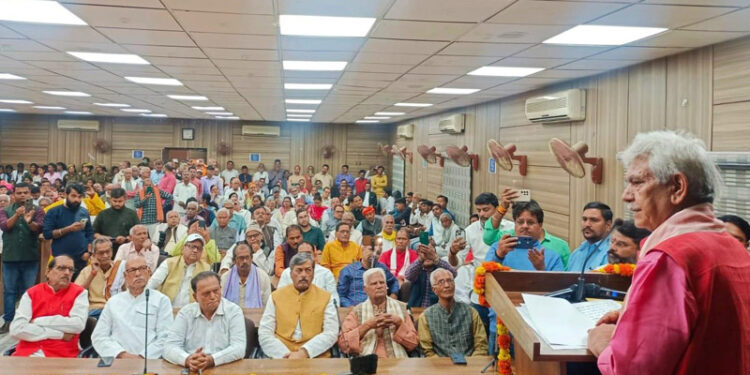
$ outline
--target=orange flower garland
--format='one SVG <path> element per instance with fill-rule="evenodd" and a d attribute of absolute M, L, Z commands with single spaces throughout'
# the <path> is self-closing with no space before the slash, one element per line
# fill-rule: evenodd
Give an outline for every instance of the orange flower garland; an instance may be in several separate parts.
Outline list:
<path fill-rule="evenodd" d="M 593 271 L 597 272 L 609 274 L 616 274 L 625 277 L 632 277 L 634 273 L 636 266 L 635 264 L 623 263 L 618 264 L 608 264 L 601 267 Z"/>
<path fill-rule="evenodd" d="M 498 349 L 497 366 L 498 374 L 503 375 L 512 375 L 510 347 L 511 339 L 509 331 L 499 316 L 497 318 L 497 343 Z M 485 293 L 486 273 L 497 271 L 508 271 L 512 269 L 495 262 L 484 262 L 476 268 L 473 288 L 478 297 L 481 306 L 490 307 L 485 297 Z"/>

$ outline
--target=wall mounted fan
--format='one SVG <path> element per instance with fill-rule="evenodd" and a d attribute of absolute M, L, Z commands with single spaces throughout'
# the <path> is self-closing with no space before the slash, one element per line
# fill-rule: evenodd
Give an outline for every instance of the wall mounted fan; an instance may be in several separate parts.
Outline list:
<path fill-rule="evenodd" d="M 592 165 L 591 176 L 592 182 L 596 184 L 601 184 L 603 173 L 603 159 L 595 157 L 585 157 L 588 150 L 588 145 L 582 141 L 572 146 L 557 138 L 552 138 L 549 142 L 549 147 L 550 151 L 564 170 L 568 172 L 572 177 L 582 178 L 586 175 L 584 164 L 588 164 Z"/>
<path fill-rule="evenodd" d="M 526 176 L 527 172 L 528 161 L 526 155 L 515 155 L 516 147 L 514 144 L 509 144 L 505 147 L 497 141 L 491 138 L 487 143 L 487 148 L 490 154 L 500 168 L 510 172 L 513 167 L 512 159 L 519 161 L 519 172 L 521 176 Z"/>
<path fill-rule="evenodd" d="M 468 152 L 468 147 L 464 145 L 464 146 L 460 148 L 454 145 L 451 145 L 446 147 L 445 151 L 449 158 L 459 165 L 465 167 L 471 166 L 475 172 L 478 170 L 478 154 L 472 154 Z"/>
<path fill-rule="evenodd" d="M 392 155 L 393 157 L 393 149 L 388 145 L 384 145 L 380 143 L 378 143 L 378 148 L 382 155 L 388 158 L 390 158 Z"/>
<path fill-rule="evenodd" d="M 437 152 L 435 146 L 429 147 L 425 145 L 420 145 L 417 149 L 418 152 L 427 163 L 432 164 L 440 163 L 438 164 L 442 167 L 444 164 L 444 157 Z"/>
<path fill-rule="evenodd" d="M 393 154 L 398 156 L 404 160 L 406 161 L 408 159 L 409 163 L 413 163 L 413 154 L 412 152 L 408 152 L 406 147 L 400 147 L 397 145 L 393 145 L 392 148 Z"/>

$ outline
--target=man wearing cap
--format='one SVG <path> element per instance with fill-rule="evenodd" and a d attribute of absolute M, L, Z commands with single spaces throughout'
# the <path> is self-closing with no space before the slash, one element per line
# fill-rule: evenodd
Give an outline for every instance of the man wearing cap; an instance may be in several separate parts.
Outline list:
<path fill-rule="evenodd" d="M 210 264 L 201 259 L 205 242 L 204 237 L 197 233 L 192 233 L 187 237 L 183 247 L 181 256 L 172 257 L 161 263 L 158 267 L 149 281 L 148 288 L 158 290 L 170 298 L 173 307 L 178 308 L 182 307 L 194 301 L 190 286 L 190 281 L 193 276 L 205 271 L 210 270 Z"/>
<path fill-rule="evenodd" d="M 275 249 L 270 249 L 267 245 L 263 243 L 263 234 L 259 226 L 254 224 L 249 226 L 245 232 L 245 242 L 249 245 L 252 255 L 252 261 L 259 270 L 267 275 L 273 275 L 274 259 Z M 223 274 L 231 269 L 233 264 L 235 264 L 235 253 L 237 245 L 236 244 L 227 250 L 226 254 L 221 261 L 220 274 Z"/>
<path fill-rule="evenodd" d="M 365 219 L 360 221 L 356 229 L 360 231 L 363 236 L 374 236 L 380 234 L 383 228 L 383 224 L 381 219 L 376 217 L 374 205 L 363 208 L 362 213 Z"/>

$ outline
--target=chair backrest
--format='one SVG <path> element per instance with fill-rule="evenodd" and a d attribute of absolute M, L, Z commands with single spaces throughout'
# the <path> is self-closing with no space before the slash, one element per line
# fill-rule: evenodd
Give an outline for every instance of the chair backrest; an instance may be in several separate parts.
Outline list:
<path fill-rule="evenodd" d="M 402 284 L 399 289 L 398 296 L 398 300 L 405 303 L 408 303 L 410 296 L 411 283 L 407 280 L 402 283 Z"/>
<path fill-rule="evenodd" d="M 256 348 L 260 347 L 259 346 L 258 332 L 253 321 L 245 317 L 246 339 L 246 350 L 244 358 L 251 358 Z"/>
<path fill-rule="evenodd" d="M 86 322 L 84 330 L 80 333 L 79 342 L 81 348 L 87 348 L 92 346 L 91 336 L 96 325 L 98 319 L 91 317 L 89 317 Z"/>

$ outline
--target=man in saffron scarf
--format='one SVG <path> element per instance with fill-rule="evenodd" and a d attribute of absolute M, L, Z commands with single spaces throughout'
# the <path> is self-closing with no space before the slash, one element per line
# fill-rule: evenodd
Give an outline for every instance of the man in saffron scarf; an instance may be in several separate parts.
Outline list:
<path fill-rule="evenodd" d="M 354 307 L 342 323 L 342 328 L 338 342 L 342 351 L 351 355 L 363 355 L 376 354 L 382 358 L 407 358 L 407 352 L 415 349 L 419 343 L 416 330 L 404 303 L 389 297 L 385 274 L 381 268 L 371 268 L 363 273 L 364 289 L 368 299 Z"/>
<path fill-rule="evenodd" d="M 632 144 L 619 156 L 626 168 L 626 187 L 622 198 L 633 212 L 636 226 L 653 231 L 644 243 L 626 302 L 622 310 L 606 314 L 594 329 L 589 332 L 588 347 L 598 358 L 598 367 L 604 375 L 652 374 L 750 374 L 750 258 L 742 245 L 725 231 L 723 223 L 715 218 L 712 204 L 721 186 L 720 174 L 706 152 L 703 142 L 691 136 L 668 131 L 655 131 L 635 136 Z"/>
<path fill-rule="evenodd" d="M 234 255 L 234 266 L 227 272 L 221 276 L 221 283 L 224 298 L 239 305 L 241 308 L 260 308 L 264 306 L 271 293 L 271 282 L 269 277 L 265 272 L 261 272 L 253 263 L 253 255 L 249 244 L 241 242 L 235 246 Z"/>

